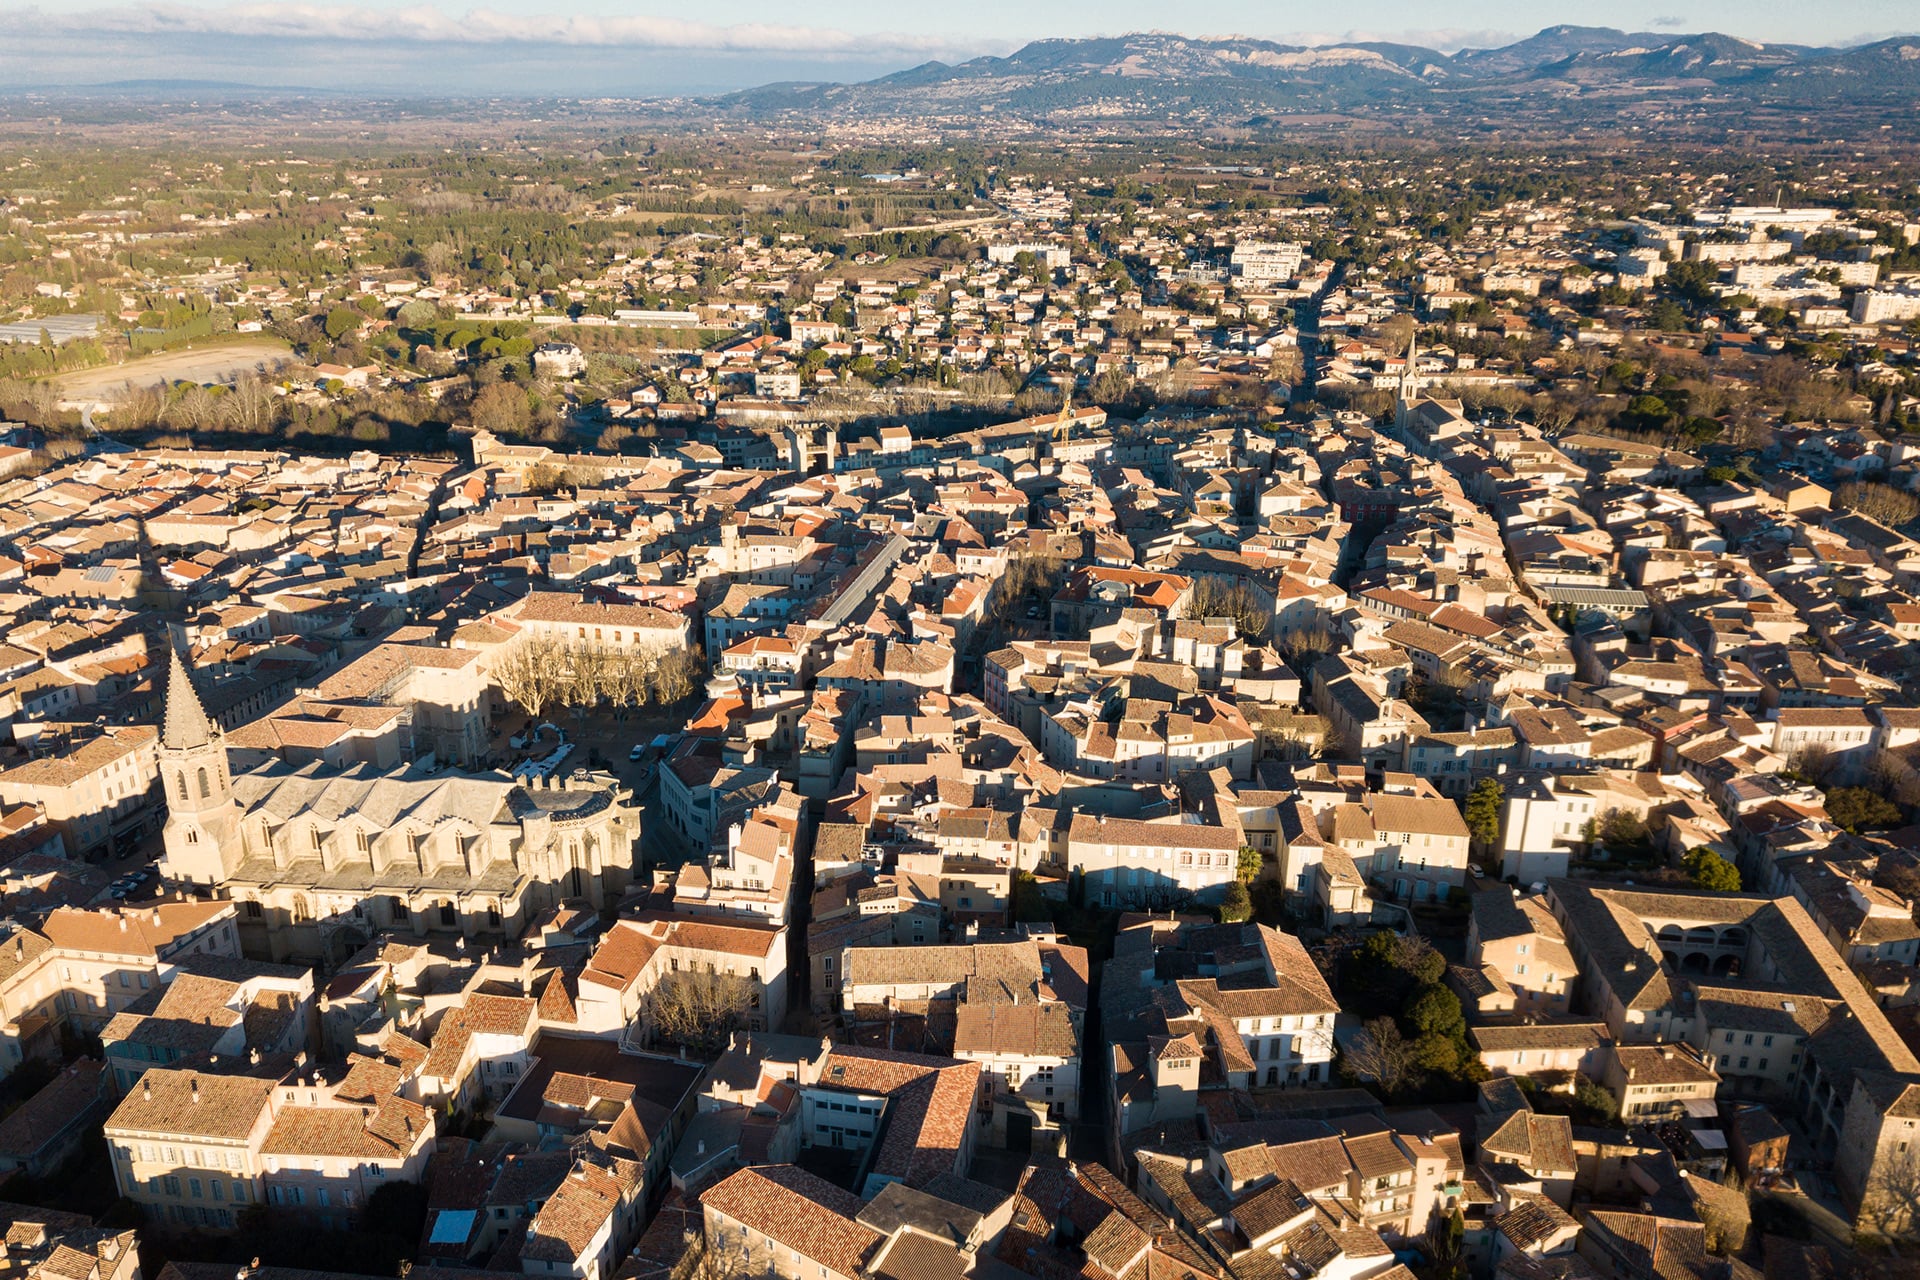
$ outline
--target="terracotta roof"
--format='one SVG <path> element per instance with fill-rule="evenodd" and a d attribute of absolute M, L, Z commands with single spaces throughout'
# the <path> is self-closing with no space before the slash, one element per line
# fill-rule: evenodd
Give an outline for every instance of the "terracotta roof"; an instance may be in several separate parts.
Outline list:
<path fill-rule="evenodd" d="M 700 1199 L 707 1208 L 739 1222 L 843 1277 L 855 1277 L 883 1236 L 854 1219 L 862 1207 L 858 1197 L 796 1166 L 772 1165 L 742 1169 L 703 1192 Z"/>
<path fill-rule="evenodd" d="M 232 902 L 195 900 L 98 911 L 62 908 L 49 915 L 42 928 L 53 945 L 67 950 L 119 955 L 154 956 L 171 947 L 181 937 L 234 910 Z"/>
<path fill-rule="evenodd" d="M 623 1183 L 608 1171 L 584 1162 L 577 1165 L 543 1205 L 529 1227 L 527 1238 L 521 1250 L 521 1257 L 573 1263 L 587 1254 L 598 1234 L 619 1207 L 623 1194 Z"/>
<path fill-rule="evenodd" d="M 139 1085 L 127 1094 L 104 1127 L 110 1132 L 166 1134 L 222 1140 L 243 1140 L 258 1120 L 278 1082 L 254 1077 L 211 1075 L 190 1070 L 152 1068 L 143 1075 Z"/>

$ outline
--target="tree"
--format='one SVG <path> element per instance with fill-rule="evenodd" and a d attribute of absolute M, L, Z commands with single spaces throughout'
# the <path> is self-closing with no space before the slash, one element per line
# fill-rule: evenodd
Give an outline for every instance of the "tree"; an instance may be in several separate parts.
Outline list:
<path fill-rule="evenodd" d="M 1334 651 L 1338 642 L 1332 630 L 1323 623 L 1315 623 L 1288 634 L 1281 643 L 1281 651 L 1290 666 L 1303 673 L 1322 657 Z"/>
<path fill-rule="evenodd" d="M 1013 918 L 1016 922 L 1045 922 L 1051 919 L 1051 911 L 1034 875 L 1029 871 L 1017 870 L 1013 876 L 1011 899 Z"/>
<path fill-rule="evenodd" d="M 1272 614 L 1260 605 L 1250 586 L 1246 582 L 1224 583 L 1212 577 L 1201 577 L 1194 585 L 1187 612 L 1188 616 L 1201 619 L 1224 618 L 1232 622 L 1238 634 L 1244 639 L 1257 639 L 1264 636 L 1272 621 Z"/>
<path fill-rule="evenodd" d="M 1217 912 L 1217 917 L 1220 923 L 1225 924 L 1244 922 L 1252 918 L 1252 903 L 1246 884 L 1237 879 L 1228 885 L 1225 896 Z"/>
<path fill-rule="evenodd" d="M 676 703 L 689 696 L 695 691 L 706 666 L 701 649 L 688 649 L 672 649 L 659 656 L 654 665 L 653 688 L 657 701 L 663 704 Z"/>
<path fill-rule="evenodd" d="M 1920 497 L 1887 484 L 1872 482 L 1850 482 L 1836 487 L 1833 503 L 1840 508 L 1857 512 L 1881 523 L 1891 526 L 1905 525 L 1920 518 Z"/>
<path fill-rule="evenodd" d="M 1413 318 L 1405 313 L 1398 313 L 1388 318 L 1381 326 L 1379 334 L 1382 348 L 1391 358 L 1406 354 L 1415 335 L 1416 327 Z"/>
<path fill-rule="evenodd" d="M 754 1273 L 753 1260 L 739 1238 L 716 1231 L 710 1240 L 704 1231 L 689 1231 L 684 1234 L 685 1251 L 680 1262 L 672 1274 L 671 1280 L 729 1280 Z"/>
<path fill-rule="evenodd" d="M 1710 847 L 1702 845 L 1691 850 L 1683 857 L 1683 865 L 1696 887 L 1717 892 L 1739 892 L 1743 886 L 1739 869 Z"/>
<path fill-rule="evenodd" d="M 1456 1205 L 1444 1218 L 1431 1224 L 1425 1235 L 1428 1256 L 1431 1260 L 1434 1280 L 1462 1280 L 1466 1272 L 1466 1261 L 1463 1250 L 1465 1229 L 1465 1220 L 1462 1210 Z"/>
<path fill-rule="evenodd" d="M 1419 988 L 1438 983 L 1445 973 L 1446 961 L 1422 936 L 1403 937 L 1385 929 L 1376 933 L 1346 955 L 1340 967 L 1340 991 L 1343 1005 L 1351 1005 L 1364 1015 L 1383 1013 L 1399 1014 Z"/>
<path fill-rule="evenodd" d="M 470 413 L 474 427 L 501 436 L 516 436 L 525 434 L 531 422 L 531 408 L 526 392 L 516 385 L 498 382 L 484 388 L 476 395 L 470 408 Z"/>
<path fill-rule="evenodd" d="M 1582 1075 L 1577 1078 L 1574 1092 L 1575 1104 L 1586 1111 L 1589 1119 L 1601 1123 L 1610 1124 L 1617 1121 L 1619 1113 L 1619 1101 L 1608 1089 Z"/>
<path fill-rule="evenodd" d="M 1642 843 L 1647 838 L 1647 829 L 1643 820 L 1637 815 L 1628 810 L 1613 808 L 1606 813 L 1599 827 L 1600 836 L 1610 845 L 1629 845 Z"/>
<path fill-rule="evenodd" d="M 505 695 L 523 708 L 530 717 L 537 720 L 545 707 L 555 700 L 565 684 L 564 655 L 560 645 L 548 637 L 531 635 L 502 651 L 493 662 L 492 673 L 494 681 Z"/>
<path fill-rule="evenodd" d="M 1238 850 L 1236 874 L 1240 883 L 1250 885 L 1259 877 L 1264 859 L 1260 851 L 1252 846 L 1243 846 Z"/>
<path fill-rule="evenodd" d="M 1367 1021 L 1343 1051 L 1344 1066 L 1356 1079 L 1373 1081 L 1388 1098 L 1397 1095 L 1411 1082 L 1415 1069 L 1413 1047 L 1402 1035 L 1393 1018 L 1382 1016 Z"/>
<path fill-rule="evenodd" d="M 330 310 L 325 318 L 323 326 L 326 336 L 331 340 L 337 342 L 359 329 L 367 317 L 357 309 L 345 306 L 337 306 Z"/>
<path fill-rule="evenodd" d="M 708 970 L 688 969 L 667 973 L 642 1000 L 638 1019 L 646 1039 L 674 1044 L 704 1055 L 715 1055 L 726 1047 L 759 999 L 756 985 L 741 975 Z"/>
<path fill-rule="evenodd" d="M 1836 787 L 1826 792 L 1826 809 L 1831 820 L 1845 831 L 1855 834 L 1867 829 L 1883 829 L 1898 826 L 1902 820 L 1901 809 L 1881 793 L 1865 787 Z"/>
<path fill-rule="evenodd" d="M 1255 919 L 1262 923 L 1277 926 L 1283 924 L 1286 908 L 1286 892 L 1280 881 L 1273 879 L 1262 879 L 1254 882 L 1250 889 L 1250 897 Z"/>
<path fill-rule="evenodd" d="M 526 470 L 521 477 L 521 488 L 524 493 L 543 496 L 552 494 L 565 486 L 569 478 L 567 471 L 545 463 L 540 463 Z"/>
<path fill-rule="evenodd" d="M 1836 769 L 1837 763 L 1830 748 L 1823 743 L 1808 743 L 1793 753 L 1789 760 L 1790 770 L 1802 779 L 1816 786 L 1824 786 L 1827 779 Z"/>
<path fill-rule="evenodd" d="M 1495 778 L 1485 778 L 1476 784 L 1469 793 L 1464 808 L 1465 820 L 1474 841 L 1484 848 L 1491 848 L 1498 840 L 1504 800 L 1504 786 Z"/>
<path fill-rule="evenodd" d="M 1403 1018 L 1417 1035 L 1450 1038 L 1464 1036 L 1465 1028 L 1464 1014 L 1458 996 L 1443 985 L 1437 983 L 1422 988 L 1409 1000 Z"/>

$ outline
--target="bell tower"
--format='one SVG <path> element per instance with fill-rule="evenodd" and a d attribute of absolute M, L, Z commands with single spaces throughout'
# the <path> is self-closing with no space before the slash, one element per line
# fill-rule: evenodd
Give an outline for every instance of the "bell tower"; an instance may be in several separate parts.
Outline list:
<path fill-rule="evenodd" d="M 1395 426 L 1404 438 L 1411 429 L 1413 413 L 1422 389 L 1421 381 L 1418 376 L 1418 347 L 1417 332 L 1410 337 L 1405 356 L 1405 367 L 1400 382 L 1396 399 Z"/>
<path fill-rule="evenodd" d="M 229 763 L 222 730 L 208 717 L 177 646 L 169 641 L 170 665 L 158 759 L 159 773 L 169 812 L 163 832 L 163 873 L 171 879 L 212 885 L 226 877 L 240 862 L 239 808 L 233 796 Z"/>

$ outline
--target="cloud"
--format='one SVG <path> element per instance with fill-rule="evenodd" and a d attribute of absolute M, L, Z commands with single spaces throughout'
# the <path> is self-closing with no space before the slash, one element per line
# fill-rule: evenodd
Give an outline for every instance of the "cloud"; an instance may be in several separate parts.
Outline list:
<path fill-rule="evenodd" d="M 164 4 L 137 4 L 55 12 L 35 7 L 6 14 L 11 37 L 121 36 L 238 38 L 372 44 L 408 43 L 465 46 L 539 45 L 588 49 L 680 50 L 700 52 L 932 57 L 979 53 L 992 42 L 904 32 L 857 34 L 827 27 L 766 23 L 719 24 L 671 17 L 558 14 L 509 14 L 479 7 L 458 15 L 423 5 L 405 8 L 295 3 L 241 3 L 209 8 Z"/>
<path fill-rule="evenodd" d="M 1662 30 L 1682 30 L 1690 25 L 1689 20 L 1681 16 L 1664 16 L 1651 19 L 1647 24 L 1651 29 Z"/>

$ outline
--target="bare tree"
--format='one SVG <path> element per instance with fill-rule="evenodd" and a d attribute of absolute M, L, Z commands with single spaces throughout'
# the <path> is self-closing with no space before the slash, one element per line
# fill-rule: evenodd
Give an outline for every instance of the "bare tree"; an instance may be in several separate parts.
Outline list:
<path fill-rule="evenodd" d="M 1379 335 L 1382 347 L 1389 356 L 1395 357 L 1406 354 L 1415 335 L 1416 327 L 1413 318 L 1405 313 L 1399 313 L 1390 317 L 1381 325 Z"/>
<path fill-rule="evenodd" d="M 1272 621 L 1272 613 L 1262 607 L 1250 586 L 1244 582 L 1226 583 L 1211 577 L 1201 577 L 1195 582 L 1187 612 L 1189 617 L 1204 619 L 1224 618 L 1231 621 L 1240 637 L 1254 641 L 1264 636 Z"/>
<path fill-rule="evenodd" d="M 1920 517 L 1920 497 L 1887 484 L 1872 482 L 1849 483 L 1838 486 L 1833 495 L 1836 507 L 1857 512 L 1881 523 L 1891 526 L 1903 525 Z"/>
<path fill-rule="evenodd" d="M 1002 618 L 1008 616 L 1020 598 L 1030 592 L 1050 596 L 1057 592 L 1067 573 L 1067 564 L 1061 557 L 1036 553 L 1022 553 L 1010 556 L 994 593 L 994 608 Z"/>
<path fill-rule="evenodd" d="M 1889 1149 L 1876 1161 L 1868 1177 L 1857 1221 L 1857 1227 L 1889 1236 L 1910 1235 L 1920 1223 L 1920 1152 L 1912 1151 L 1896 1152 Z"/>
<path fill-rule="evenodd" d="M 558 700 L 571 708 L 589 708 L 597 704 L 601 699 L 613 657 L 603 645 L 582 643 L 566 647 L 562 662 L 563 678 Z"/>
<path fill-rule="evenodd" d="M 205 432 L 217 425 L 220 407 L 214 395 L 205 387 L 195 386 L 184 390 L 166 409 L 164 419 L 169 426 L 195 433 Z"/>
<path fill-rule="evenodd" d="M 560 645 L 547 636 L 530 635 L 502 651 L 493 664 L 492 673 L 495 682 L 506 696 L 522 707 L 529 716 L 537 719 L 547 705 L 556 699 L 565 680 L 564 655 Z"/>
<path fill-rule="evenodd" d="M 237 430 L 250 433 L 263 433 L 273 425 L 275 403 L 270 384 L 257 374 L 248 374 L 238 379 L 222 405 L 230 425 Z"/>
<path fill-rule="evenodd" d="M 1871 789 L 1901 805 L 1910 806 L 1920 805 L 1920 773 L 1906 757 L 1892 749 L 1884 749 L 1877 753 L 1868 768 L 1868 783 Z"/>
<path fill-rule="evenodd" d="M 684 1239 L 685 1251 L 680 1261 L 671 1271 L 671 1280 L 732 1280 L 736 1277 L 752 1274 L 751 1259 L 736 1238 L 722 1237 L 710 1240 L 701 1233 L 688 1231 Z"/>
<path fill-rule="evenodd" d="M 1320 658 L 1334 651 L 1338 642 L 1330 627 L 1323 623 L 1316 623 L 1307 627 L 1303 627 L 1287 636 L 1281 644 L 1281 651 L 1291 667 L 1302 673 Z"/>
<path fill-rule="evenodd" d="M 704 672 L 704 659 L 700 649 L 671 649 L 659 655 L 652 668 L 652 690 L 657 701 L 664 705 L 675 703 L 685 698 L 695 691 Z"/>
<path fill-rule="evenodd" d="M 714 1054 L 725 1048 L 759 999 L 755 984 L 740 975 L 707 970 L 688 969 L 667 973 L 641 1002 L 639 1020 L 647 1039 L 681 1046 L 695 1052 Z"/>
<path fill-rule="evenodd" d="M 1358 1079 L 1375 1081 L 1385 1095 L 1394 1096 L 1413 1079 L 1416 1071 L 1414 1046 L 1405 1040 L 1393 1018 L 1382 1016 L 1368 1021 L 1344 1049 L 1344 1060 L 1348 1068 Z"/>
<path fill-rule="evenodd" d="M 1809 743 L 1794 751 L 1789 760 L 1790 767 L 1816 786 L 1822 786 L 1838 766 L 1832 752 L 1825 744 Z"/>

